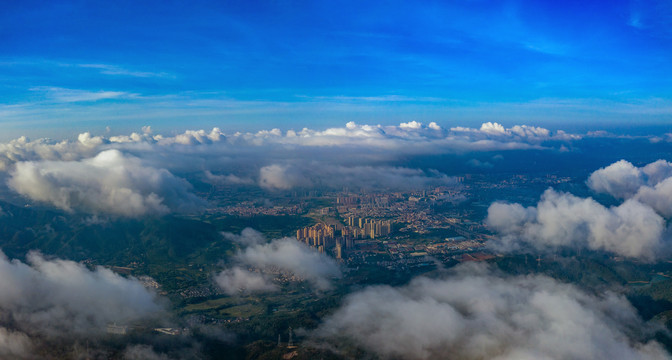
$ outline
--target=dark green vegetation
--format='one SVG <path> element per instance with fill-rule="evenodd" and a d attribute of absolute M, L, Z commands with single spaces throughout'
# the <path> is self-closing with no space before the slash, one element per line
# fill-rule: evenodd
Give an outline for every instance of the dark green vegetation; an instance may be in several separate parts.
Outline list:
<path fill-rule="evenodd" d="M 339 305 L 341 299 L 348 291 L 346 287 L 318 293 L 301 283 L 285 283 L 282 292 L 266 295 L 243 297 L 219 295 L 212 283 L 212 274 L 222 269 L 222 264 L 234 254 L 239 245 L 222 238 L 221 231 L 238 233 L 247 226 L 262 230 L 268 238 L 292 236 L 298 228 L 315 224 L 313 219 L 297 216 L 267 216 L 239 217 L 229 216 L 194 218 L 172 216 L 140 220 L 124 219 L 100 219 L 35 208 L 20 207 L 2 202 L 3 215 L 0 219 L 0 246 L 8 257 L 24 260 L 29 251 L 38 250 L 46 256 L 74 260 L 93 266 L 98 265 L 107 266 L 123 274 L 152 276 L 170 299 L 177 322 L 189 327 L 187 319 L 195 317 L 201 325 L 217 329 L 227 335 L 223 339 L 199 332 L 198 327 L 192 337 L 204 347 L 200 352 L 211 358 L 273 358 L 289 349 L 276 347 L 278 333 L 286 337 L 287 329 L 314 328 L 325 314 Z M 132 335 L 123 337 L 123 343 L 116 344 L 114 338 L 93 344 L 108 349 L 107 356 L 122 359 L 122 351 L 126 345 L 143 342 Z M 169 339 L 167 344 L 154 338 L 150 342 L 161 345 L 155 350 L 178 355 L 178 349 L 187 346 L 179 338 Z M 297 360 L 317 357 L 330 358 L 329 352 L 303 347 L 292 351 L 298 351 Z M 188 289 L 205 290 L 206 296 L 182 295 Z M 82 344 L 75 346 L 67 345 L 62 357 L 66 358 Z M 63 344 L 47 344 L 59 348 Z M 295 336 L 297 344 L 301 337 Z"/>
<path fill-rule="evenodd" d="M 120 219 L 99 219 L 34 208 L 25 208 L 1 203 L 5 215 L 0 218 L 0 246 L 9 257 L 23 259 L 28 251 L 38 249 L 45 255 L 111 267 L 116 271 L 137 276 L 150 275 L 157 281 L 171 302 L 172 312 L 176 322 L 194 329 L 190 336 L 147 335 L 141 332 L 116 339 L 101 340 L 96 344 L 110 349 L 110 358 L 122 358 L 122 351 L 127 344 L 143 344 L 150 336 L 156 350 L 181 359 L 182 350 L 197 341 L 199 352 L 207 359 L 277 359 L 290 354 L 293 359 L 339 359 L 371 358 L 359 349 L 344 345 L 337 354 L 310 344 L 306 334 L 340 306 L 346 296 L 369 285 L 384 284 L 401 287 L 416 276 L 443 277 L 446 271 L 432 263 L 402 269 L 376 265 L 377 261 L 390 261 L 389 255 L 379 254 L 368 257 L 367 262 L 347 270 L 342 279 L 335 281 L 332 289 L 320 292 L 301 282 L 286 282 L 281 284 L 281 291 L 265 294 L 229 296 L 218 293 L 212 282 L 212 275 L 221 269 L 237 250 L 239 245 L 222 238 L 220 231 L 238 233 L 246 227 L 253 227 L 271 238 L 294 236 L 296 229 L 313 224 L 316 220 L 306 216 L 279 216 L 261 215 L 249 217 L 232 216 L 168 217 L 138 220 Z M 587 292 L 598 295 L 606 291 L 621 293 L 629 299 L 645 320 L 672 326 L 672 263 L 663 263 L 654 265 L 614 259 L 595 253 L 574 254 L 561 253 L 543 256 L 521 255 L 500 257 L 490 260 L 491 266 L 511 275 L 543 274 L 567 283 L 575 284 Z M 408 241 L 419 242 L 459 235 L 450 229 L 436 229 L 428 234 L 411 236 Z M 672 342 L 667 334 L 660 331 L 655 338 L 672 350 Z M 296 348 L 287 348 L 288 330 L 293 329 Z M 452 259 L 441 265 L 447 268 L 457 263 Z M 280 348 L 276 343 L 279 334 L 283 343 Z M 72 352 L 63 350 L 63 359 Z"/>
<path fill-rule="evenodd" d="M 132 262 L 160 263 L 165 262 L 186 262 L 214 252 L 224 253 L 231 248 L 220 248 L 215 251 L 208 250 L 219 237 L 216 228 L 208 223 L 175 217 L 153 218 L 142 220 L 113 220 L 79 217 L 50 211 L 26 209 L 2 204 L 6 214 L 0 222 L 0 238 L 5 239 L 2 243 L 3 251 L 11 257 L 22 258 L 28 251 L 38 249 L 44 253 L 78 261 L 90 259 L 95 259 L 95 263 L 111 265 L 124 266 Z"/>
<path fill-rule="evenodd" d="M 215 226 L 218 231 L 232 232 L 237 234 L 247 227 L 253 228 L 263 232 L 268 238 L 295 237 L 297 229 L 312 225 L 316 222 L 309 218 L 301 216 L 280 216 L 258 215 L 248 217 L 234 216 L 212 217 L 207 217 L 203 220 Z"/>
<path fill-rule="evenodd" d="M 20 207 L 1 203 L 5 214 L 0 220 L 0 245 L 4 253 L 11 258 L 24 259 L 28 251 L 37 250 L 46 255 L 77 261 L 83 261 L 89 264 L 122 267 L 137 275 L 152 275 L 168 290 L 176 290 L 204 283 L 210 272 L 219 267 L 218 263 L 234 253 L 236 245 L 222 238 L 221 231 L 238 233 L 247 226 L 262 229 L 269 238 L 292 236 L 296 228 L 313 224 L 311 219 L 298 216 L 276 216 L 188 218 L 172 216 L 139 220 L 129 219 L 101 219 L 93 217 L 84 217 L 55 211 Z"/>

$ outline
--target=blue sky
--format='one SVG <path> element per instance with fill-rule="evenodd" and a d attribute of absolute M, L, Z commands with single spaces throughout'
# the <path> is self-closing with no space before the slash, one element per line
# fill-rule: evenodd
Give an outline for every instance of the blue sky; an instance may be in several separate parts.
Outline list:
<path fill-rule="evenodd" d="M 369 1 L 272 1 L 99 1 L 6 1 L 0 14 L 0 125 L 4 138 L 25 134 L 57 136 L 75 131 L 90 130 L 100 132 L 109 126 L 116 132 L 135 130 L 146 124 L 164 132 L 218 126 L 226 130 L 284 129 L 308 127 L 321 128 L 349 122 L 392 124 L 408 121 L 437 122 L 443 126 L 476 125 L 486 121 L 540 125 L 552 128 L 600 128 L 633 123 L 644 125 L 666 124 L 672 117 L 672 5 L 664 1 Z"/>

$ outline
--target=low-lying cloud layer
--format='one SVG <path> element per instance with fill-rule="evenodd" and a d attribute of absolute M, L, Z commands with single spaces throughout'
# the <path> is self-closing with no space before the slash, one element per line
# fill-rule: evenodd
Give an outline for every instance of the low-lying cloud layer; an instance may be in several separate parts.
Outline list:
<path fill-rule="evenodd" d="M 253 272 L 247 269 L 236 266 L 232 268 L 224 270 L 217 275 L 216 275 L 214 279 L 217 285 L 226 293 L 230 295 L 235 295 L 241 292 L 247 293 L 264 292 L 273 292 L 279 290 L 278 286 L 274 284 L 269 276 L 260 272 Z"/>
<path fill-rule="evenodd" d="M 666 243 L 663 237 L 665 226 L 665 220 L 648 206 L 633 200 L 629 200 L 618 206 L 608 208 L 589 198 L 582 198 L 548 189 L 542 196 L 536 207 L 524 207 L 519 204 L 494 203 L 489 207 L 486 222 L 490 228 L 498 232 L 502 236 L 497 240 L 490 243 L 494 248 L 501 251 L 518 251 L 524 246 L 530 246 L 538 250 L 551 250 L 566 247 L 577 249 L 589 249 L 605 251 L 628 257 L 652 261 L 664 253 Z"/>
<path fill-rule="evenodd" d="M 36 201 L 47 203 L 69 212 L 80 211 L 87 213 L 130 217 L 144 215 L 161 215 L 171 212 L 189 211 L 197 208 L 204 203 L 189 191 L 191 186 L 185 181 L 174 176 L 166 170 L 146 166 L 140 159 L 123 155 L 119 150 L 106 150 L 91 158 L 78 161 L 31 161 L 18 163 L 11 172 L 8 182 L 9 187 L 18 193 Z"/>
<path fill-rule="evenodd" d="M 305 279 L 318 289 L 324 290 L 331 287 L 331 278 L 340 276 L 340 271 L 338 265 L 329 257 L 316 251 L 316 250 L 292 238 L 274 239 L 268 244 L 250 246 L 246 248 L 236 255 L 237 259 L 246 264 L 261 268 L 275 268 L 292 273 L 301 278 Z"/>
<path fill-rule="evenodd" d="M 446 130 L 434 122 L 426 126 L 414 121 L 397 126 L 361 125 L 350 121 L 345 127 L 331 128 L 322 131 L 305 128 L 299 131 L 289 130 L 284 133 L 278 129 L 264 130 L 254 133 L 240 133 L 226 134 L 216 127 L 209 131 L 201 130 L 189 130 L 174 136 L 154 135 L 149 127 L 142 128 L 144 132 L 118 136 L 94 136 L 89 133 L 81 133 L 75 141 L 63 141 L 57 142 L 47 139 L 30 140 L 24 137 L 0 145 L 0 170 L 8 170 L 15 162 L 46 160 L 81 160 L 107 149 L 151 151 L 160 146 L 165 151 L 192 152 L 189 147 L 206 145 L 240 154 L 240 148 L 268 148 L 296 150 L 302 148 L 333 148 L 337 147 L 391 151 L 397 154 L 428 154 L 537 148 L 559 148 L 559 144 L 577 140 L 582 137 L 559 130 L 554 132 L 547 129 L 525 125 L 506 128 L 496 123 L 485 123 L 479 128 L 456 127 Z"/>
<path fill-rule="evenodd" d="M 403 189 L 417 189 L 429 186 L 455 185 L 457 182 L 454 177 L 450 177 L 435 170 L 426 171 L 404 167 L 376 166 L 356 166 L 348 167 L 336 165 L 327 167 L 323 164 L 293 165 L 282 165 L 274 164 L 260 169 L 259 184 L 262 188 L 273 190 L 287 190 L 298 187 L 318 187 L 339 188 L 345 186 L 353 188 L 378 189 L 382 188 Z"/>
<path fill-rule="evenodd" d="M 607 207 L 590 198 L 583 198 L 549 189 L 542 196 L 536 207 L 524 207 L 519 204 L 496 202 L 489 207 L 486 224 L 501 235 L 498 239 L 490 242 L 491 246 L 500 251 L 516 251 L 529 247 L 539 250 L 552 250 L 560 248 L 587 249 L 604 251 L 623 256 L 649 261 L 654 261 L 669 254 L 670 236 L 665 223 L 672 215 L 672 164 L 662 159 L 639 168 L 628 161 L 622 160 L 592 173 L 586 183 L 595 193 L 604 193 L 625 201 L 617 206 Z"/>
<path fill-rule="evenodd" d="M 226 134 L 216 127 L 211 130 L 189 130 L 173 136 L 154 135 L 150 127 L 144 127 L 142 132 L 118 136 L 97 136 L 82 132 L 75 141 L 30 140 L 24 137 L 0 145 L 0 178 L 6 179 L 10 189 L 34 201 L 45 203 L 70 212 L 130 217 L 196 210 L 204 203 L 190 193 L 190 187 L 182 178 L 196 179 L 217 186 L 257 186 L 267 190 L 278 191 L 312 187 L 397 189 L 408 190 L 429 186 L 450 185 L 456 183 L 453 178 L 428 166 L 420 168 L 402 162 L 410 157 L 423 155 L 460 154 L 467 152 L 532 149 L 563 150 L 581 136 L 530 126 L 517 126 L 506 128 L 496 123 L 485 123 L 479 128 L 458 127 L 446 129 L 433 122 L 427 125 L 413 121 L 396 126 L 364 125 L 349 122 L 344 127 L 330 128 L 322 131 L 305 128 L 299 131 L 274 129 L 250 133 Z"/>
<path fill-rule="evenodd" d="M 8 259 L 4 254 L 0 253 L 0 326 L 0 355 L 11 357 L 29 357 L 34 336 L 58 339 L 84 337 L 104 333 L 108 324 L 112 323 L 125 324 L 159 314 L 163 309 L 156 294 L 146 288 L 137 280 L 124 278 L 106 269 L 99 267 L 92 271 L 75 262 L 63 260 L 48 260 L 36 252 L 28 254 L 28 263 Z"/>
<path fill-rule="evenodd" d="M 314 331 L 313 338 L 330 345 L 354 344 L 383 358 L 424 359 L 624 359 L 665 359 L 670 357 L 657 342 L 637 338 L 648 332 L 635 310 L 624 297 L 611 293 L 595 296 L 587 294 L 571 285 L 563 284 L 544 276 L 509 277 L 490 273 L 484 267 L 460 267 L 455 275 L 447 279 L 416 278 L 405 287 L 373 286 L 348 296 L 341 307 Z"/>
<path fill-rule="evenodd" d="M 147 345 L 136 345 L 130 346 L 124 351 L 124 360 L 168 360 L 170 359 L 167 355 L 155 352 L 151 346 Z"/>
<path fill-rule="evenodd" d="M 6 171 L 10 169 L 11 165 L 23 161 L 56 160 L 77 160 L 94 155 L 101 150 L 100 148 L 107 140 L 102 137 L 92 137 L 89 132 L 80 134 L 76 141 L 65 141 L 56 142 L 46 139 L 39 139 L 32 141 L 25 137 L 22 137 L 0 145 L 0 171 Z"/>
<path fill-rule="evenodd" d="M 26 334 L 16 331 L 12 331 L 2 327 L 0 327 L 0 357 L 10 359 L 32 358 L 31 357 L 33 346 L 31 339 Z"/>
<path fill-rule="evenodd" d="M 261 234 L 255 230 L 247 228 L 239 235 L 224 233 L 225 238 L 239 242 L 244 246 L 234 257 L 234 263 L 239 264 L 219 273 L 213 280 L 228 294 L 235 294 L 241 292 L 262 292 L 279 290 L 272 280 L 272 274 L 292 274 L 306 281 L 319 290 L 326 290 L 331 288 L 331 279 L 342 275 L 337 263 L 331 258 L 302 243 L 290 238 L 273 239 L 270 243 L 266 243 Z M 250 267 L 258 271 L 250 271 Z"/>

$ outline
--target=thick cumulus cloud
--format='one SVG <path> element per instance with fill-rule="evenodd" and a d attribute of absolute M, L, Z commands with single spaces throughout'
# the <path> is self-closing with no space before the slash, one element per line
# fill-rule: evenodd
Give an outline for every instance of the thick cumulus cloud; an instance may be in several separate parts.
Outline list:
<path fill-rule="evenodd" d="M 11 326 L 18 332 L 14 333 L 4 330 L 0 334 L 5 338 L 12 338 L 16 348 L 8 349 L 16 352 L 29 345 L 29 341 L 20 334 L 45 336 L 51 338 L 82 336 L 104 333 L 107 324 L 112 323 L 125 324 L 159 314 L 163 309 L 156 294 L 145 288 L 138 280 L 124 278 L 102 267 L 90 270 L 75 262 L 63 260 L 48 260 L 37 253 L 29 253 L 27 263 L 9 259 L 0 252 L 0 322 L 7 326 Z M 8 350 L 0 348 L 0 353 Z"/>
<path fill-rule="evenodd" d="M 593 172 L 586 183 L 595 192 L 608 194 L 618 199 L 635 199 L 650 206 L 663 216 L 667 218 L 672 217 L 672 163 L 664 160 L 659 160 L 642 167 L 637 167 L 625 160 L 622 160 Z"/>
<path fill-rule="evenodd" d="M 240 235 L 229 233 L 222 233 L 225 238 L 240 243 L 244 247 L 233 257 L 236 265 L 221 272 L 214 277 L 214 281 L 227 293 L 277 291 L 278 287 L 273 283 L 272 274 L 290 274 L 308 282 L 317 289 L 324 290 L 331 288 L 331 279 L 342 275 L 338 265 L 333 259 L 294 239 L 290 238 L 275 239 L 268 243 L 258 231 L 248 228 L 242 231 Z"/>
<path fill-rule="evenodd" d="M 605 193 L 621 199 L 632 197 L 645 182 L 645 174 L 638 168 L 629 162 L 624 160 L 619 161 L 592 173 L 587 181 L 587 185 L 594 191 L 598 193 Z"/>
<path fill-rule="evenodd" d="M 16 139 L 4 144 L 0 144 L 0 171 L 6 171 L 10 165 L 22 161 L 47 160 L 76 160 L 94 155 L 105 144 L 110 142 L 101 136 L 91 136 L 90 132 L 79 134 L 76 141 L 66 141 L 54 142 L 48 139 L 40 139 L 32 141 L 25 137 Z"/>
<path fill-rule="evenodd" d="M 275 140 L 285 143 L 298 144 L 305 146 L 331 146 L 344 145 L 386 149 L 408 154 L 450 153 L 454 152 L 544 148 L 541 143 L 562 142 L 577 140 L 581 137 L 560 131 L 552 132 L 543 128 L 523 125 L 507 128 L 497 123 L 485 123 L 478 129 L 463 127 L 454 127 L 446 130 L 433 122 L 426 126 L 416 121 L 412 121 L 398 126 L 362 125 L 350 122 L 343 128 L 332 128 L 321 131 L 310 130 L 305 128 L 299 132 L 291 131 L 283 139 L 280 135 Z"/>
<path fill-rule="evenodd" d="M 554 133 L 547 129 L 539 127 L 524 125 L 516 125 L 511 128 L 506 128 L 501 124 L 494 122 L 487 122 L 482 124 L 479 129 L 460 127 L 451 128 L 451 131 L 458 133 L 469 133 L 476 137 L 487 137 L 503 139 L 504 138 L 517 139 L 518 141 L 539 142 L 551 140 L 562 140 L 560 141 L 579 140 L 581 136 L 564 132 L 566 131 L 559 130 Z"/>
<path fill-rule="evenodd" d="M 668 219 L 672 216 L 672 178 L 668 178 L 658 183 L 654 186 L 641 186 L 633 198 L 650 206 L 663 216 Z"/>
<path fill-rule="evenodd" d="M 91 158 L 78 161 L 30 161 L 17 163 L 11 172 L 8 184 L 14 191 L 36 201 L 47 203 L 69 212 L 79 211 L 92 214 L 106 214 L 117 216 L 161 215 L 174 211 L 191 211 L 197 209 L 203 202 L 190 192 L 190 186 L 187 182 L 172 175 L 169 171 L 148 166 L 138 158 L 127 156 L 116 150 L 106 150 Z"/>
<path fill-rule="evenodd" d="M 604 168 L 602 168 L 592 173 L 587 181 L 587 185 L 594 191 L 598 193 L 605 193 L 621 199 L 631 198 L 636 195 L 642 186 L 654 187 L 672 176 L 672 163 L 665 160 L 659 160 L 641 167 L 637 167 L 625 160 L 621 160 Z"/>
<path fill-rule="evenodd" d="M 664 359 L 670 358 L 659 343 L 636 338 L 647 332 L 635 310 L 624 297 L 611 293 L 594 296 L 586 294 L 575 287 L 544 276 L 511 277 L 489 274 L 482 268 L 460 267 L 456 275 L 446 279 L 417 278 L 405 287 L 374 286 L 348 296 L 341 307 L 324 321 L 313 333 L 314 339 L 333 345 L 354 344 L 385 359 L 438 359 L 442 358 L 461 359 Z"/>
<path fill-rule="evenodd" d="M 513 251 L 528 247 L 538 250 L 546 250 L 567 247 L 578 249 L 585 248 L 610 252 L 618 255 L 650 261 L 669 255 L 669 231 L 666 227 L 666 221 L 672 217 L 672 163 L 664 160 L 659 160 L 639 168 L 624 159 L 591 173 L 586 183 L 593 192 L 608 194 L 624 202 L 617 206 L 606 207 L 590 198 L 580 198 L 569 194 L 546 190 L 536 207 L 525 208 L 519 204 L 494 203 L 489 208 L 486 223 L 502 236 L 490 243 L 493 247 L 501 251 Z"/>
<path fill-rule="evenodd" d="M 623 256 L 651 261 L 666 253 L 665 226 L 665 220 L 650 207 L 635 200 L 627 200 L 621 205 L 607 208 L 590 198 L 582 198 L 548 189 L 542 196 L 536 207 L 524 207 L 519 204 L 511 204 L 496 202 L 489 207 L 486 222 L 490 228 L 502 235 L 496 240 L 490 241 L 493 247 L 501 251 L 515 251 L 527 246 L 539 250 L 546 250 L 566 247 L 579 249 L 584 248 L 609 252 Z"/>

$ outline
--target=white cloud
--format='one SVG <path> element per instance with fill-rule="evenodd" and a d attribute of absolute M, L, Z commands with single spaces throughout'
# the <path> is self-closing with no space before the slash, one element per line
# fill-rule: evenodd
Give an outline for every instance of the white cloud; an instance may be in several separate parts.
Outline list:
<path fill-rule="evenodd" d="M 240 235 L 229 232 L 222 232 L 221 234 L 225 239 L 239 243 L 244 246 L 258 245 L 266 243 L 266 239 L 262 233 L 251 228 L 247 227 L 241 231 Z"/>
<path fill-rule="evenodd" d="M 165 354 L 158 353 L 154 350 L 152 346 L 148 345 L 134 345 L 126 348 L 123 355 L 125 360 L 169 360 L 170 358 Z"/>
<path fill-rule="evenodd" d="M 47 139 L 40 139 L 32 141 L 25 137 L 21 137 L 4 144 L 0 144 L 0 171 L 7 171 L 15 162 L 37 160 L 76 160 L 94 155 L 106 141 L 103 137 L 97 136 L 92 136 L 87 132 L 78 135 L 77 141 L 72 142 L 68 141 L 54 142 Z"/>
<path fill-rule="evenodd" d="M 214 282 L 229 295 L 234 295 L 241 292 L 245 293 L 262 292 L 273 292 L 278 290 L 278 288 L 267 275 L 257 272 L 252 272 L 237 266 L 232 268 L 224 270 L 214 277 Z"/>
<path fill-rule="evenodd" d="M 565 247 L 581 249 L 585 248 L 610 252 L 618 255 L 650 261 L 657 259 L 666 253 L 666 241 L 663 236 L 666 221 L 650 207 L 635 200 L 629 200 L 618 206 L 607 208 L 590 198 L 580 198 L 567 193 L 559 193 L 549 188 L 542 196 L 536 207 L 523 208 L 520 204 L 493 203 L 489 208 L 486 223 L 501 235 L 499 239 L 491 241 L 491 245 L 501 251 L 513 251 L 525 246 L 529 246 L 538 250 L 546 250 Z"/>
<path fill-rule="evenodd" d="M 488 122 L 482 124 L 481 128 L 479 130 L 484 133 L 492 135 L 506 135 L 507 133 L 506 129 L 500 124 L 496 123 Z"/>
<path fill-rule="evenodd" d="M 51 337 L 86 336 L 91 334 L 104 333 L 106 325 L 114 322 L 122 324 L 159 314 L 162 310 L 156 294 L 147 289 L 137 280 L 124 278 L 106 269 L 99 267 L 92 271 L 75 262 L 63 260 L 48 260 L 36 253 L 28 254 L 28 264 L 9 259 L 0 252 L 0 308 L 6 317 L 2 321 L 8 321 L 20 331 L 29 334 L 38 334 Z"/>
<path fill-rule="evenodd" d="M 587 181 L 587 185 L 594 191 L 598 193 L 605 193 L 610 194 L 617 198 L 623 199 L 632 197 L 643 184 L 645 180 L 643 172 L 630 163 L 624 160 L 619 161 L 592 173 Z"/>
<path fill-rule="evenodd" d="M 14 191 L 33 200 L 47 203 L 67 211 L 80 211 L 93 214 L 107 214 L 117 216 L 161 215 L 173 211 L 193 211 L 203 202 L 189 192 L 190 186 L 187 182 L 174 176 L 165 169 L 158 169 L 145 165 L 140 159 L 124 155 L 117 150 L 106 150 L 92 158 L 79 161 L 37 161 L 19 162 L 11 172 L 8 184 Z"/>
<path fill-rule="evenodd" d="M 135 176 L 141 173 L 152 179 L 157 177 L 176 186 L 171 194 L 193 206 L 194 200 L 173 174 L 186 175 L 201 174 L 202 181 L 223 186 L 256 185 L 269 190 L 286 190 L 298 187 L 325 186 L 335 188 L 346 186 L 373 188 L 377 187 L 403 189 L 450 184 L 453 179 L 433 170 L 397 166 L 399 159 L 419 155 L 481 151 L 564 148 L 565 139 L 558 141 L 556 133 L 530 126 L 517 126 L 511 129 L 492 123 L 483 124 L 482 129 L 500 129 L 496 132 L 465 128 L 443 129 L 435 122 L 426 126 L 415 120 L 398 126 L 367 125 L 350 122 L 343 127 L 330 128 L 320 131 L 305 128 L 298 131 L 263 130 L 255 133 L 238 133 L 226 134 L 216 127 L 211 130 L 189 130 L 173 136 L 156 135 L 149 126 L 129 135 L 95 136 L 90 133 L 82 133 L 74 140 L 55 141 L 48 139 L 30 140 L 24 137 L 0 145 L 0 169 L 13 177 L 25 176 L 39 187 L 22 186 L 20 181 L 10 181 L 14 190 L 35 200 L 46 202 L 63 209 L 126 216 L 148 213 L 160 214 L 175 210 L 177 203 L 169 203 L 172 197 L 160 192 L 167 189 L 144 184 Z M 94 165 L 111 150 L 124 154 L 117 169 L 127 168 L 124 176 Z M 132 183 L 120 189 L 111 183 L 114 179 Z M 128 210 L 121 210 L 116 203 L 125 201 L 130 205 Z M 136 169 L 139 162 L 145 170 Z"/>
<path fill-rule="evenodd" d="M 15 331 L 0 327 L 0 357 L 7 359 L 29 359 L 33 358 L 32 354 L 33 344 L 29 336 L 21 332 Z"/>
<path fill-rule="evenodd" d="M 241 177 L 232 174 L 224 175 L 215 175 L 207 169 L 204 173 L 205 178 L 204 181 L 210 184 L 217 185 L 250 185 L 255 183 L 251 178 Z"/>
<path fill-rule="evenodd" d="M 98 69 L 101 74 L 109 75 L 124 76 L 143 78 L 158 77 L 164 78 L 167 77 L 174 77 L 167 73 L 161 72 L 161 73 L 130 70 L 119 66 L 107 64 L 79 64 L 78 67 L 85 68 Z"/>
<path fill-rule="evenodd" d="M 153 135 L 150 127 L 144 127 L 142 132 L 128 135 L 94 136 L 88 133 L 81 134 L 76 141 L 54 141 L 47 138 L 31 141 L 24 137 L 0 145 L 0 171 L 9 169 L 14 162 L 37 160 L 79 160 L 108 149 L 133 150 L 147 154 L 156 151 L 184 156 L 191 154 L 240 153 L 261 157 L 261 153 L 275 155 L 290 154 L 295 157 L 300 153 L 313 160 L 315 149 L 327 151 L 355 151 L 360 154 L 369 154 L 394 156 L 402 154 L 427 154 L 522 149 L 542 149 L 540 142 L 555 141 L 563 142 L 579 139 L 560 131 L 552 133 L 546 129 L 523 125 L 507 129 L 496 123 L 486 123 L 481 126 L 481 130 L 461 127 L 445 130 L 433 121 L 428 127 L 414 120 L 397 126 L 363 125 L 350 122 L 343 127 L 329 128 L 321 131 L 305 128 L 299 131 L 288 130 L 285 135 L 278 129 L 264 130 L 253 133 L 240 133 L 226 134 L 216 127 L 211 130 L 189 130 L 173 136 Z M 164 162 L 160 167 L 168 167 Z"/>
<path fill-rule="evenodd" d="M 457 183 L 454 177 L 450 177 L 435 170 L 423 171 L 424 170 L 403 167 L 383 166 L 345 166 L 315 162 L 302 162 L 289 165 L 282 165 L 276 164 L 263 167 L 260 171 L 259 185 L 264 188 L 272 190 L 288 190 L 294 188 L 317 186 L 333 188 L 341 188 L 345 186 L 352 188 L 383 189 L 414 189 L 429 186 L 455 185 Z"/>
<path fill-rule="evenodd" d="M 325 255 L 318 252 L 295 239 L 289 238 L 283 238 L 281 239 L 276 239 L 267 244 L 261 244 L 250 246 L 246 248 L 236 255 L 236 259 L 242 263 L 264 269 L 269 269 L 276 268 L 282 271 L 289 272 L 306 280 L 319 289 L 324 290 L 331 288 L 331 278 L 341 276 L 340 269 L 333 259 Z"/>
<path fill-rule="evenodd" d="M 489 243 L 499 251 L 516 251 L 528 247 L 538 250 L 549 250 L 565 247 L 580 249 L 584 248 L 609 252 L 617 255 L 649 261 L 657 260 L 669 254 L 669 232 L 666 228 L 666 219 L 672 218 L 672 163 L 664 160 L 659 160 L 642 167 L 637 167 L 625 160 L 621 160 L 592 173 L 586 182 L 589 188 L 598 193 L 604 193 L 625 201 L 619 205 L 607 208 L 591 198 L 581 198 L 565 193 L 559 193 L 549 189 L 542 196 L 536 207 L 525 208 L 518 204 L 495 203 L 490 206 L 486 223 L 502 236 Z"/>
<path fill-rule="evenodd" d="M 545 128 L 525 125 L 516 125 L 511 128 L 506 128 L 501 124 L 494 122 L 487 122 L 482 124 L 479 129 L 460 127 L 454 127 L 450 130 L 454 132 L 470 134 L 473 136 L 488 136 L 497 139 L 507 138 L 536 143 L 549 140 L 560 141 L 564 141 L 579 140 L 581 136 L 573 134 L 569 134 L 561 130 L 556 131 L 553 133 L 549 130 Z"/>
<path fill-rule="evenodd" d="M 402 129 L 413 130 L 421 129 L 422 127 L 422 123 L 415 121 L 410 121 L 412 122 L 402 123 L 398 126 Z"/>
<path fill-rule="evenodd" d="M 31 89 L 31 91 L 43 92 L 47 98 L 54 101 L 67 103 L 78 102 L 89 102 L 110 99 L 133 97 L 138 95 L 125 92 L 113 91 L 94 91 L 74 89 L 70 89 L 55 87 L 36 87 Z"/>
<path fill-rule="evenodd" d="M 665 160 L 658 160 L 654 162 L 646 165 L 640 170 L 646 175 L 647 181 L 647 185 L 652 186 L 656 185 L 661 182 L 670 177 L 672 177 L 672 163 Z"/>
<path fill-rule="evenodd" d="M 659 343 L 638 338 L 646 333 L 645 326 L 637 316 L 635 310 L 624 297 L 608 292 L 598 296 L 589 295 L 574 287 L 543 276 L 508 277 L 490 274 L 483 267 L 459 267 L 456 275 L 446 279 L 417 278 L 405 287 L 373 286 L 348 296 L 341 307 L 325 320 L 313 333 L 314 340 L 326 342 L 331 347 L 341 344 L 356 345 L 383 358 L 424 359 L 452 358 L 456 359 L 662 359 L 670 357 Z"/>
<path fill-rule="evenodd" d="M 267 166 L 261 168 L 259 172 L 259 186 L 271 190 L 288 190 L 295 187 L 307 187 L 313 184 L 304 176 L 304 172 L 300 171 L 294 171 L 288 166 L 275 164 Z"/>
<path fill-rule="evenodd" d="M 214 276 L 214 280 L 226 293 L 235 294 L 239 292 L 256 292 L 277 291 L 278 287 L 273 282 L 272 276 L 281 273 L 294 275 L 303 280 L 307 281 L 318 289 L 323 290 L 331 288 L 331 278 L 340 277 L 341 273 L 339 266 L 333 259 L 294 239 L 288 238 L 274 239 L 268 244 L 262 234 L 250 228 L 246 228 L 238 235 L 230 233 L 221 233 L 226 239 L 237 242 L 243 246 L 234 257 L 234 265 Z M 253 267 L 256 271 L 250 271 L 249 267 Z"/>
<path fill-rule="evenodd" d="M 664 160 L 659 160 L 640 168 L 623 159 L 606 167 L 593 172 L 587 181 L 587 185 L 594 191 L 598 193 L 605 193 L 619 199 L 635 199 L 650 206 L 663 216 L 667 218 L 672 217 L 672 163 Z"/>
<path fill-rule="evenodd" d="M 471 160 L 467 161 L 467 165 L 468 165 L 475 168 L 488 169 L 492 168 L 494 165 L 491 163 L 487 161 L 481 161 L 477 159 L 469 159 Z"/>
<path fill-rule="evenodd" d="M 672 178 L 668 178 L 652 187 L 648 186 L 641 186 L 633 198 L 650 206 L 663 216 L 669 219 L 672 215 Z"/>
<path fill-rule="evenodd" d="M 273 132 L 261 131 L 257 133 L 235 134 L 229 138 L 243 138 L 258 145 L 272 143 L 289 144 L 307 147 L 356 146 L 383 149 L 393 149 L 400 152 L 427 153 L 465 151 L 499 150 L 516 148 L 539 147 L 539 143 L 546 141 L 556 141 L 565 142 L 580 139 L 579 135 L 572 135 L 562 131 L 552 132 L 543 128 L 524 125 L 518 126 L 508 129 L 497 123 L 486 122 L 478 129 L 459 127 L 454 127 L 447 131 L 441 128 L 437 123 L 433 122 L 426 126 L 416 121 L 402 123 L 398 126 L 366 125 L 361 125 L 351 121 L 347 123 L 345 127 L 330 128 L 320 131 L 305 128 L 300 131 L 288 131 L 287 136 L 282 136 L 281 131 Z"/>
<path fill-rule="evenodd" d="M 169 143 L 173 142 L 178 144 L 189 145 L 202 144 L 206 144 L 221 141 L 225 135 L 221 132 L 219 128 L 213 128 L 209 133 L 204 130 L 187 130 L 185 133 L 176 135 L 174 138 L 166 138 L 162 139 L 162 143 Z"/>
<path fill-rule="evenodd" d="M 550 138 L 550 131 L 544 128 L 524 125 L 521 126 L 517 125 L 511 128 L 511 133 L 515 134 L 521 137 L 529 137 Z"/>

